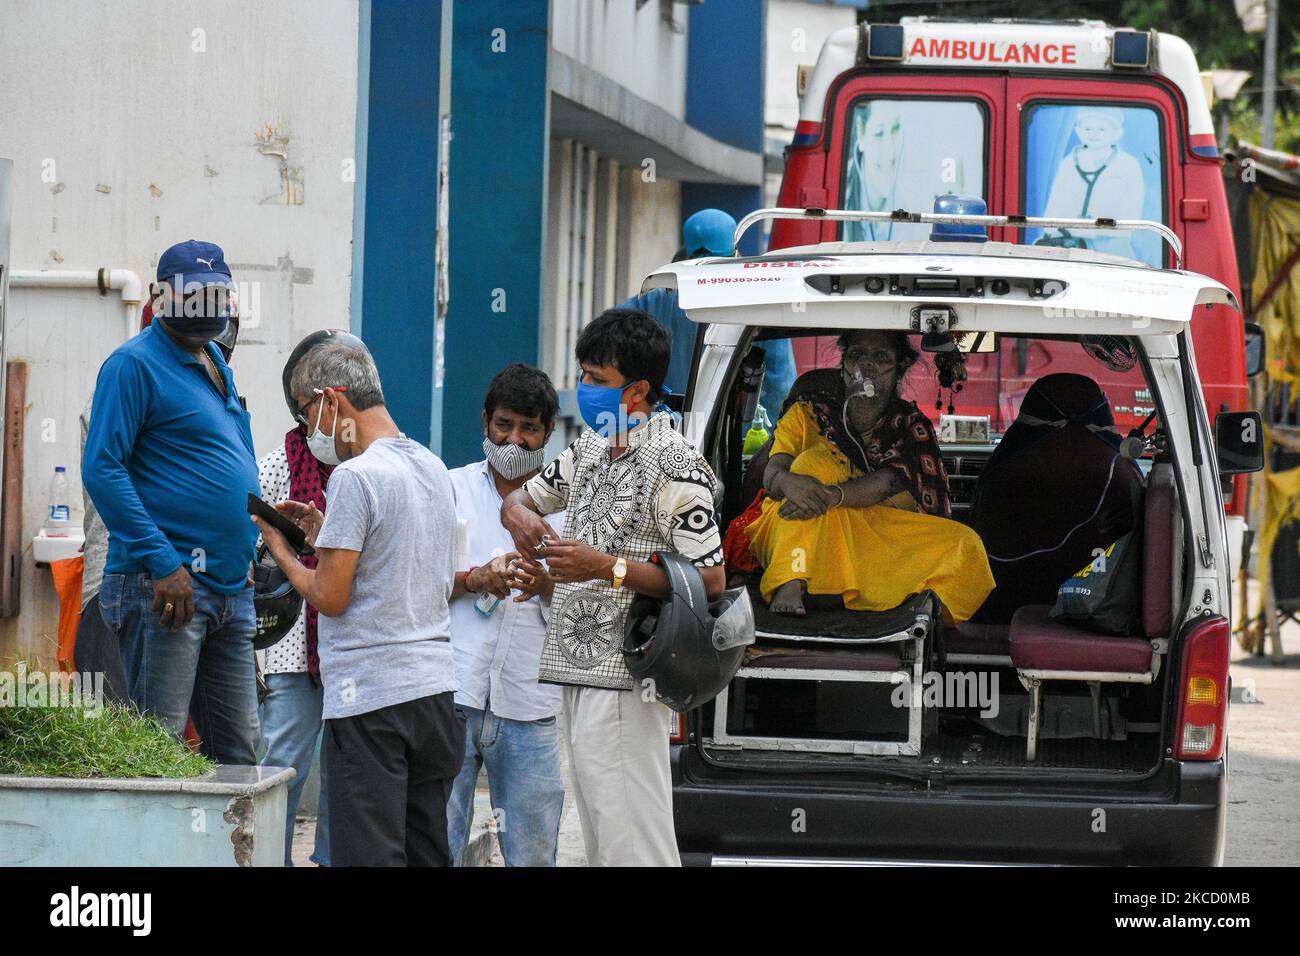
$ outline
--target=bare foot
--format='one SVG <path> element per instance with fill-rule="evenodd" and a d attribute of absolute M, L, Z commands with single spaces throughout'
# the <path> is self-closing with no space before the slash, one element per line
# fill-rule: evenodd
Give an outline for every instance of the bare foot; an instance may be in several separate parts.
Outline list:
<path fill-rule="evenodd" d="M 773 595 L 769 605 L 771 611 L 775 613 L 801 617 L 806 614 L 802 599 L 806 590 L 806 581 L 796 579 L 785 583 L 779 587 Z"/>

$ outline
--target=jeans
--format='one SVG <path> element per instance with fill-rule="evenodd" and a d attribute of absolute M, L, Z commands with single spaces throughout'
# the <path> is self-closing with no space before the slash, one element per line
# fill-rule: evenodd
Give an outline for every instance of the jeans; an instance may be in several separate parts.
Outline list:
<path fill-rule="evenodd" d="M 291 767 L 297 772 L 287 791 L 285 866 L 292 866 L 291 856 L 295 819 L 303 790 L 311 769 L 322 726 L 323 688 L 315 684 L 308 672 L 267 674 L 266 678 L 267 692 L 260 709 L 261 728 L 267 752 L 260 762 L 264 766 Z M 328 804 L 325 771 L 322 760 L 319 802 L 312 862 L 329 867 Z"/>
<path fill-rule="evenodd" d="M 159 625 L 159 613 L 152 611 L 153 583 L 145 572 L 105 575 L 98 599 L 103 619 L 118 637 L 129 696 L 142 713 L 155 715 L 179 741 L 183 739 L 188 715 L 193 717 L 204 755 L 222 764 L 254 765 L 258 736 L 256 684 L 252 644 L 256 624 L 251 587 L 233 595 L 217 594 L 192 577 L 195 612 L 190 622 L 174 632 Z"/>
<path fill-rule="evenodd" d="M 458 706 L 466 721 L 466 740 L 464 762 L 453 786 L 448 808 L 449 842 L 458 865 L 468 845 L 473 816 L 476 783 L 480 768 L 486 765 L 494 820 L 493 825 L 507 866 L 555 866 L 564 795 L 555 717 L 534 721 L 519 721 L 498 717 L 492 712 Z"/>

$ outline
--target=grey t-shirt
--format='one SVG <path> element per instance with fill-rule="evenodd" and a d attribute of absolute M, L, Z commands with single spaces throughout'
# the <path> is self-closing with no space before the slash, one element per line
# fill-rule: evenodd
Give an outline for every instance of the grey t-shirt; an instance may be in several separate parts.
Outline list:
<path fill-rule="evenodd" d="M 83 530 L 85 539 L 83 549 L 84 561 L 81 603 L 82 609 L 99 592 L 102 582 L 108 547 L 108 532 L 83 484 L 84 518 Z M 93 392 L 80 416 L 81 436 L 81 452 L 83 460 L 93 402 Z"/>
<path fill-rule="evenodd" d="M 376 440 L 360 455 L 335 467 L 326 490 L 326 517 L 316 547 L 360 551 L 348 608 L 336 618 L 320 614 L 318 628 L 320 667 L 324 688 L 323 718 L 349 717 L 455 689 L 448 602 L 452 590 L 456 533 L 454 492 L 442 461 L 421 444 L 403 437 Z"/>

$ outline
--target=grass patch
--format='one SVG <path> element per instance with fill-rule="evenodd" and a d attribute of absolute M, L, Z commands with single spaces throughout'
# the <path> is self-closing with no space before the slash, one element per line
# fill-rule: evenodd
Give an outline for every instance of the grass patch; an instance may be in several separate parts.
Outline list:
<path fill-rule="evenodd" d="M 51 706 L 47 704 L 18 706 L 12 692 L 18 676 L 27 682 L 24 700 L 42 700 L 33 694 L 39 675 L 25 669 L 0 668 L 0 690 L 8 689 L 8 700 L 0 700 L 0 774 L 73 778 L 193 777 L 208 772 L 216 765 L 176 740 L 155 717 L 142 715 L 132 707 L 120 708 L 106 703 L 101 706 Z"/>

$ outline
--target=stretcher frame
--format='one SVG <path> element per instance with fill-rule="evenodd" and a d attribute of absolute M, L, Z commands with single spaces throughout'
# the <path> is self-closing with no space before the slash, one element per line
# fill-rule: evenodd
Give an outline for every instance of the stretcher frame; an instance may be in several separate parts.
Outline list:
<path fill-rule="evenodd" d="M 704 745 L 754 750 L 885 756 L 920 756 L 924 712 L 921 697 L 925 662 L 924 647 L 926 636 L 915 637 L 905 632 L 892 637 L 895 643 L 911 642 L 913 651 L 912 660 L 895 669 L 851 671 L 840 669 L 823 669 L 743 666 L 736 672 L 735 678 L 894 684 L 910 682 L 910 697 L 908 705 L 907 737 L 904 741 L 856 740 L 825 740 L 813 738 L 738 735 L 728 732 L 727 723 L 731 685 L 725 687 L 714 701 L 713 736 L 702 741 Z"/>

